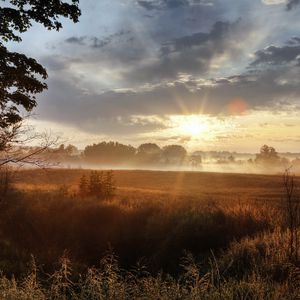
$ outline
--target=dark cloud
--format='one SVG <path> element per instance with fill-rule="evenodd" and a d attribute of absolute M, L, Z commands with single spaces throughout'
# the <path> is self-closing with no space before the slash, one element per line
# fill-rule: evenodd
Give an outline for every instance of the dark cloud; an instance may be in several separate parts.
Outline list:
<path fill-rule="evenodd" d="M 130 34 L 130 31 L 128 30 L 121 30 L 117 32 L 106 37 L 101 39 L 96 37 L 92 37 L 91 39 L 92 43 L 91 46 L 94 48 L 102 48 L 110 44 L 115 40 L 117 39 L 118 40 L 119 38 L 124 36 Z"/>
<path fill-rule="evenodd" d="M 241 20 L 233 23 L 225 22 L 216 22 L 213 27 L 208 33 L 200 32 L 174 39 L 162 44 L 160 48 L 160 55 L 153 61 L 148 64 L 142 62 L 135 67 L 124 74 L 125 78 L 129 79 L 133 82 L 156 82 L 162 80 L 173 80 L 177 78 L 180 73 L 184 73 L 203 76 L 205 72 L 209 71 L 214 58 L 224 55 L 230 56 L 234 55 L 236 60 L 240 49 L 238 43 L 242 35 L 245 35 L 244 27 L 240 25 Z"/>
<path fill-rule="evenodd" d="M 164 55 L 169 54 L 173 52 L 179 52 L 183 51 L 188 48 L 191 48 L 195 46 L 199 46 L 204 45 L 209 42 L 218 42 L 218 41 L 222 42 L 226 36 L 230 31 L 236 24 L 232 24 L 228 22 L 222 22 L 218 21 L 220 22 L 215 23 L 211 31 L 212 32 L 207 33 L 199 32 L 192 35 L 186 36 L 172 40 L 172 41 L 167 43 L 162 47 L 162 51 Z"/>
<path fill-rule="evenodd" d="M 71 44 L 84 45 L 85 45 L 85 41 L 87 38 L 87 36 L 77 37 L 73 36 L 68 38 L 64 41 Z"/>
<path fill-rule="evenodd" d="M 101 38 L 93 36 L 83 36 L 79 37 L 73 36 L 66 39 L 65 42 L 71 44 L 75 44 L 83 46 L 84 45 L 94 48 L 102 48 L 107 46 L 113 42 L 113 41 L 117 40 L 122 37 L 130 34 L 130 30 L 121 30 L 117 32 Z"/>
<path fill-rule="evenodd" d="M 147 5 L 150 10 L 154 7 L 171 8 L 162 10 L 158 13 L 154 13 L 155 17 L 137 19 L 137 27 L 133 21 L 120 22 L 122 29 L 104 37 L 98 36 L 72 36 L 65 42 L 66 53 L 70 52 L 70 47 L 77 43 L 80 47 L 72 50 L 73 55 L 84 58 L 83 64 L 86 72 L 87 65 L 93 66 L 98 70 L 108 69 L 110 74 L 114 68 L 118 79 L 117 86 L 121 81 L 121 86 L 137 87 L 141 84 L 155 83 L 164 80 L 175 80 L 180 73 L 184 73 L 202 76 L 209 76 L 209 71 L 214 65 L 214 59 L 223 56 L 236 61 L 241 55 L 243 50 L 240 44 L 241 39 L 246 39 L 252 29 L 252 25 L 242 21 L 236 22 L 237 18 L 232 21 L 217 21 L 230 19 L 234 17 L 224 17 L 224 2 L 218 0 L 213 2 L 217 5 L 207 5 L 213 3 L 209 0 L 172 0 L 140 1 L 134 3 L 141 5 Z M 233 11 L 238 10 L 239 4 L 233 6 Z M 171 9 L 176 7 L 181 9 Z"/>
<path fill-rule="evenodd" d="M 196 5 L 203 4 L 207 3 L 207 1 L 199 0 L 138 0 L 137 3 L 139 5 L 145 9 L 148 10 L 155 10 L 170 9 L 174 9 L 180 7 L 191 6 Z"/>
<path fill-rule="evenodd" d="M 157 5 L 152 1 L 138 0 L 137 2 L 140 6 L 144 8 L 144 9 L 151 10 L 157 9 Z"/>
<path fill-rule="evenodd" d="M 262 50 L 257 51 L 255 54 L 255 59 L 251 64 L 252 66 L 256 66 L 261 64 L 276 65 L 284 64 L 293 62 L 297 62 L 298 65 L 299 63 L 300 49 L 300 45 L 296 45 L 294 46 L 286 46 L 280 47 L 274 46 L 270 46 Z"/>
<path fill-rule="evenodd" d="M 300 0 L 289 0 L 287 4 L 287 9 L 290 10 L 292 9 L 299 4 L 300 4 Z"/>
<path fill-rule="evenodd" d="M 118 76 L 123 81 L 125 86 L 138 86 L 139 84 L 160 82 L 162 80 L 174 80 L 182 73 L 204 76 L 204 73 L 209 71 L 212 63 L 214 59 L 223 56 L 233 57 L 236 60 L 241 50 L 238 44 L 240 40 L 241 36 L 246 37 L 248 28 L 241 20 L 232 23 L 228 22 L 216 22 L 208 32 L 198 32 L 188 35 L 183 35 L 160 43 L 151 37 L 144 36 L 143 32 L 133 32 L 129 30 L 121 30 L 104 38 L 92 37 L 85 36 L 79 37 L 71 37 L 66 40 L 66 45 L 71 44 L 77 44 L 81 47 L 71 50 L 79 56 L 78 67 L 80 67 L 80 59 L 84 58 L 81 63 L 85 65 L 97 66 L 102 69 L 106 68 L 110 70 L 117 67 L 119 72 Z M 68 53 L 68 47 L 65 52 Z"/>
<path fill-rule="evenodd" d="M 300 44 L 300 37 L 294 37 L 290 39 L 287 43 L 289 45 L 296 45 Z"/>

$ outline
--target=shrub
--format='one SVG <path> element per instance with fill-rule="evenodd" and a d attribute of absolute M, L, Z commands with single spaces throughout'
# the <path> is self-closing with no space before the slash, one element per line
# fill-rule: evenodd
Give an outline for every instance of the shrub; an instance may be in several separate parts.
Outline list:
<path fill-rule="evenodd" d="M 85 175 L 82 176 L 80 180 L 79 187 L 79 195 L 82 197 L 90 196 L 105 200 L 106 199 L 111 199 L 115 194 L 116 187 L 115 185 L 114 176 L 112 171 L 102 172 L 95 171 L 91 171 L 89 178 L 89 180 L 87 180 Z"/>

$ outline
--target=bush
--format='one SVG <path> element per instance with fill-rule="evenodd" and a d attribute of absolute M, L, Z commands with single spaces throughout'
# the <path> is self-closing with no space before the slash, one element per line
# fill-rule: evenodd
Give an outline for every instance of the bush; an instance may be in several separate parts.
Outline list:
<path fill-rule="evenodd" d="M 104 172 L 92 171 L 89 177 L 89 181 L 87 181 L 85 174 L 81 177 L 79 185 L 79 194 L 81 197 L 92 196 L 90 197 L 95 197 L 99 199 L 111 199 L 115 194 L 116 187 L 115 184 L 113 172 L 111 171 Z"/>

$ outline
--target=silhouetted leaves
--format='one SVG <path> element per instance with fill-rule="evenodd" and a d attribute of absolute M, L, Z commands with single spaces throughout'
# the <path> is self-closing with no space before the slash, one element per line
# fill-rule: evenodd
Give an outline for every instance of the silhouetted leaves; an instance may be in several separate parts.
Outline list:
<path fill-rule="evenodd" d="M 63 2 L 59 0 L 2 0 L 0 7 L 0 131 L 0 151 L 3 150 L 8 141 L 7 137 L 11 134 L 12 127 L 22 121 L 22 108 L 28 113 L 37 105 L 35 95 L 48 87 L 44 81 L 47 77 L 47 71 L 35 59 L 27 57 L 26 55 L 10 51 L 4 46 L 4 42 L 12 41 L 19 42 L 22 40 L 18 33 L 22 33 L 27 31 L 32 26 L 33 22 L 39 23 L 49 30 L 53 29 L 58 30 L 63 27 L 58 18 L 62 16 L 77 22 L 80 15 L 80 11 L 78 7 L 79 0 L 74 0 L 70 3 Z"/>
<path fill-rule="evenodd" d="M 15 0 L 3 1 L 0 7 L 0 37 L 5 41 L 21 41 L 21 37 L 17 35 L 17 32 L 23 33 L 31 27 L 33 22 L 39 23 L 49 30 L 53 29 L 58 30 L 62 28 L 62 24 L 59 20 L 60 15 L 61 16 L 68 18 L 77 23 L 80 15 L 80 11 L 78 7 L 79 0 L 72 0 L 71 3 L 63 2 L 59 0 Z"/>

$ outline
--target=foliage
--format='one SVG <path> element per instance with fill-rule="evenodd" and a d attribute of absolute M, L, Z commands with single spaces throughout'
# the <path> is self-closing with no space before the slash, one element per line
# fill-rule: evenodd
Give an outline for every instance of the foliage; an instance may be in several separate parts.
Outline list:
<path fill-rule="evenodd" d="M 117 142 L 103 142 L 98 144 L 94 144 L 86 147 L 83 154 L 87 161 L 105 164 L 108 164 L 124 162 L 130 162 L 133 158 L 136 152 L 135 148 L 129 145 L 125 145 Z"/>
<path fill-rule="evenodd" d="M 260 150 L 260 153 L 256 155 L 256 157 L 255 161 L 258 163 L 264 163 L 271 164 L 278 163 L 280 160 L 280 158 L 276 150 L 272 147 L 267 145 L 263 145 Z"/>
<path fill-rule="evenodd" d="M 111 199 L 115 194 L 116 187 L 115 185 L 114 176 L 112 171 L 102 172 L 95 171 L 91 171 L 88 182 L 85 175 L 81 177 L 79 185 L 79 195 L 83 197 L 89 196 L 98 198 L 99 199 Z"/>
<path fill-rule="evenodd" d="M 160 147 L 156 144 L 152 143 L 143 143 L 145 144 L 141 144 L 137 149 L 136 154 L 136 158 L 138 163 L 147 164 L 157 164 L 159 163 L 161 159 L 162 151 Z"/>
<path fill-rule="evenodd" d="M 80 12 L 78 5 L 78 0 L 72 0 L 72 4 L 56 0 L 1 0 L 0 9 L 0 113 L 0 151 L 4 149 L 10 136 L 14 133 L 15 127 L 22 120 L 21 109 L 29 112 L 37 105 L 35 95 L 48 87 L 44 81 L 47 77 L 47 71 L 35 59 L 27 57 L 26 55 L 10 51 L 4 46 L 4 42 L 12 41 L 19 42 L 22 40 L 19 34 L 27 31 L 31 27 L 33 22 L 40 23 L 49 30 L 54 29 L 59 30 L 62 26 L 59 17 L 66 17 L 77 23 Z"/>
<path fill-rule="evenodd" d="M 186 158 L 187 152 L 182 146 L 178 145 L 168 145 L 163 148 L 163 151 L 162 155 L 166 163 L 174 163 L 181 164 L 184 160 Z"/>
<path fill-rule="evenodd" d="M 83 153 L 83 158 L 87 161 L 93 163 L 99 163 L 103 165 L 130 164 L 152 164 L 156 165 L 163 164 L 174 164 L 179 165 L 183 163 L 187 156 L 187 152 L 185 148 L 179 145 L 167 145 L 162 149 L 157 145 L 152 143 L 148 143 L 140 145 L 137 149 L 130 145 L 126 145 L 116 142 L 100 142 L 102 143 L 90 145 L 86 147 Z"/>

